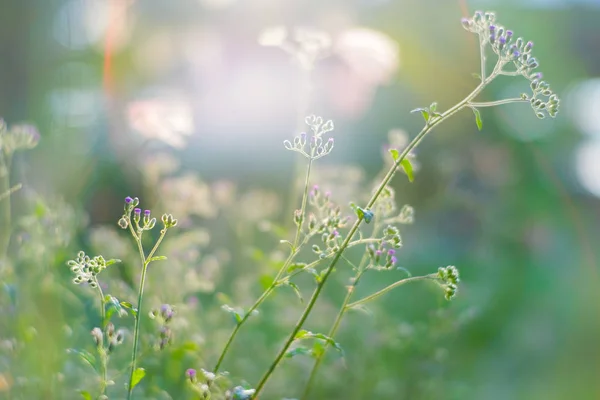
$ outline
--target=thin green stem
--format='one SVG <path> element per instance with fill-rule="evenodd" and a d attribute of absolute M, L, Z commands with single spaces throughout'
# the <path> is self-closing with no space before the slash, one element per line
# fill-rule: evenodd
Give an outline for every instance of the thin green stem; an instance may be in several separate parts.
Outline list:
<path fill-rule="evenodd" d="M 108 358 L 106 350 L 104 347 L 104 343 L 100 343 L 98 346 L 98 350 L 100 358 L 101 370 L 101 376 L 100 395 L 105 395 L 108 381 L 107 374 L 107 370 Z M 97 287 L 100 299 L 100 306 L 101 310 L 100 314 L 101 318 L 101 329 L 103 332 L 106 325 L 106 321 L 105 300 L 103 292 L 99 282 L 98 281 Z"/>
<path fill-rule="evenodd" d="M 242 319 L 236 325 L 229 337 L 222 351 L 212 372 L 216 374 L 221 366 L 224 359 L 243 324 L 247 321 L 252 312 L 256 310 L 272 292 L 276 287 L 282 283 L 280 279 L 287 269 L 294 258 L 299 252 L 300 248 L 310 239 L 311 235 L 307 234 L 299 245 L 300 237 L 305 216 L 309 189 L 309 182 L 313 159 L 311 154 L 306 170 L 303 196 L 301 206 L 300 217 L 292 246 L 292 251 L 276 275 L 271 284 L 261 295 L 256 301 L 245 313 Z"/>
<path fill-rule="evenodd" d="M 131 361 L 131 371 L 128 384 L 128 392 L 127 399 L 130 400 L 132 396 L 133 389 L 132 385 L 135 369 L 136 371 L 137 353 L 139 342 L 140 323 L 142 314 L 142 306 L 145 283 L 148 267 L 153 256 L 157 250 L 167 231 L 166 227 L 162 229 L 160 236 L 148 256 L 148 257 L 145 256 L 141 239 L 143 231 L 140 231 L 139 237 L 135 232 L 130 223 L 129 225 L 130 230 L 136 241 L 142 263 L 142 270 L 139 289 L 138 291 L 137 312 L 135 317 L 134 332 L 133 345 Z"/>
<path fill-rule="evenodd" d="M 470 108 L 471 107 L 479 108 L 484 107 L 491 107 L 506 104 L 518 102 L 529 102 L 529 100 L 525 100 L 521 98 L 509 98 L 511 99 L 506 99 L 502 100 L 486 102 L 471 102 L 468 104 Z"/>
<path fill-rule="evenodd" d="M 421 280 L 432 279 L 436 279 L 436 274 L 430 274 L 430 275 L 411 277 L 403 279 L 392 284 L 372 294 L 361 299 L 351 303 L 346 306 L 346 309 L 349 309 L 361 304 L 371 301 L 383 295 L 397 287 L 407 283 Z"/>
<path fill-rule="evenodd" d="M 310 157 L 308 162 L 306 174 L 305 179 L 303 195 L 301 206 L 300 215 L 300 220 L 297 224 L 297 228 L 293 244 L 293 250 L 295 251 L 298 244 L 299 238 L 300 240 L 300 235 L 305 218 L 307 198 L 308 198 L 309 185 L 309 181 L 313 159 L 314 158 Z"/>
<path fill-rule="evenodd" d="M 479 35 L 480 51 L 480 64 L 481 64 L 480 68 L 481 82 L 485 82 L 486 78 L 486 65 L 485 44 L 485 39 L 481 36 L 483 35 Z"/>
<path fill-rule="evenodd" d="M 333 339 L 341 323 L 343 317 L 347 309 L 346 307 L 350 300 L 362 276 L 366 270 L 362 265 L 368 259 L 365 254 L 357 270 L 357 272 L 353 280 L 352 284 L 349 288 L 336 317 L 333 324 L 328 333 L 329 338 Z M 324 346 L 323 350 L 316 359 L 306 384 L 304 392 L 300 400 L 308 399 L 308 396 L 316 378 L 318 370 L 323 360 L 329 345 L 327 342 Z"/>
<path fill-rule="evenodd" d="M 345 239 L 329 265 L 317 286 L 306 307 L 280 351 L 256 386 L 252 399 L 256 399 L 272 374 L 282 359 L 311 312 L 324 286 L 341 256 L 350 243 L 352 238 L 356 233 L 364 218 L 359 217 L 353 225 Z M 424 127 L 402 152 L 394 163 L 369 201 L 366 208 L 368 209 L 372 207 L 384 189 L 392 179 L 401 163 L 414 148 L 419 145 L 426 135 L 437 125 L 458 112 L 468 105 L 497 74 L 503 64 L 499 59 L 493 71 L 490 76 L 486 78 L 464 99 L 439 116 L 429 120 Z"/>

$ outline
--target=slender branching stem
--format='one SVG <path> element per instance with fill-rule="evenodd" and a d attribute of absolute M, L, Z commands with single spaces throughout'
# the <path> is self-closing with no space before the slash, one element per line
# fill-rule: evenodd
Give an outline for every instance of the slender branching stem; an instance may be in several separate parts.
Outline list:
<path fill-rule="evenodd" d="M 307 304 L 307 305 L 283 346 L 256 386 L 252 399 L 256 399 L 261 392 L 270 377 L 285 355 L 288 349 L 295 339 L 297 334 L 310 314 L 314 306 L 335 266 L 350 243 L 353 237 L 357 232 L 364 218 L 360 216 L 355 222 L 330 263 Z M 366 209 L 370 209 L 375 203 L 384 189 L 395 175 L 401 163 L 414 148 L 419 145 L 426 135 L 436 126 L 469 105 L 469 104 L 483 89 L 491 80 L 495 78 L 505 62 L 499 59 L 492 73 L 487 77 L 464 99 L 439 116 L 429 119 L 424 127 L 402 152 L 398 157 L 393 165 L 387 173 L 367 204 Z"/>
<path fill-rule="evenodd" d="M 347 304 L 346 309 L 350 309 L 361 304 L 371 301 L 383 295 L 397 287 L 405 284 L 411 282 L 423 280 L 433 280 L 437 279 L 435 274 L 430 274 L 430 275 L 411 277 L 406 278 L 398 281 L 372 294 L 354 302 Z"/>
<path fill-rule="evenodd" d="M 305 219 L 306 209 L 309 187 L 309 181 L 313 159 L 314 158 L 310 157 L 308 163 L 305 178 L 303 196 L 301 205 L 300 216 L 300 220 L 297 224 L 297 228 L 293 244 L 293 251 L 297 250 L 296 248 L 300 239 L 300 235 L 302 231 L 302 227 Z"/>
<path fill-rule="evenodd" d="M 507 104 L 511 103 L 522 102 L 529 102 L 529 100 L 525 100 L 521 98 L 509 98 L 511 99 L 506 99 L 502 100 L 486 102 L 470 102 L 468 106 L 478 108 L 485 107 L 490 107 Z"/>
<path fill-rule="evenodd" d="M 130 223 L 129 228 L 136 242 L 139 251 L 142 264 L 142 269 L 138 293 L 137 310 L 135 317 L 133 344 L 131 363 L 131 370 L 128 385 L 128 392 L 127 399 L 130 400 L 132 396 L 133 389 L 132 385 L 135 369 L 136 371 L 137 353 L 139 342 L 140 324 L 142 313 L 142 306 L 145 282 L 147 273 L 147 270 L 153 256 L 157 250 L 167 231 L 166 227 L 162 229 L 160 236 L 148 256 L 148 257 L 145 256 L 142 243 L 142 235 L 143 231 L 140 231 L 138 236 Z"/>
<path fill-rule="evenodd" d="M 108 357 L 107 352 L 104 346 L 104 343 L 100 343 L 98 346 L 98 350 L 100 358 L 101 370 L 101 376 L 100 395 L 105 395 L 108 380 L 107 375 L 107 371 Z M 100 283 L 97 283 L 97 287 L 100 300 L 100 311 L 101 329 L 103 332 L 106 325 L 106 303 L 105 299 Z"/>
<path fill-rule="evenodd" d="M 331 328 L 328 333 L 329 338 L 333 339 L 341 323 L 342 318 L 347 310 L 346 306 L 349 302 L 362 276 L 366 270 L 364 266 L 368 259 L 367 255 L 365 254 L 362 259 L 357 270 L 356 274 L 353 279 L 352 283 L 349 287 L 346 295 Z M 318 370 L 324 358 L 326 352 L 330 344 L 325 342 L 323 350 L 317 357 L 314 364 L 306 384 L 304 392 L 301 398 L 303 400 L 307 399 L 313 384 L 316 379 Z"/>

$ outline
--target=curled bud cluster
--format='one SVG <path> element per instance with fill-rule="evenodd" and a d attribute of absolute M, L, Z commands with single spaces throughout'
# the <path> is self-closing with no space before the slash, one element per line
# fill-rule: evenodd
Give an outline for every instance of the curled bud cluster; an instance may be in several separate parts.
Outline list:
<path fill-rule="evenodd" d="M 161 325 L 159 329 L 159 335 L 157 347 L 162 350 L 171 344 L 173 335 L 169 324 L 173 318 L 175 314 L 175 310 L 171 305 L 167 304 L 163 304 L 159 309 L 154 309 L 149 313 L 150 319 L 155 319 L 159 321 Z"/>
<path fill-rule="evenodd" d="M 99 255 L 92 258 L 88 256 L 82 251 L 80 251 L 75 260 L 69 260 L 67 264 L 75 276 L 72 283 L 79 284 L 86 282 L 93 288 L 98 287 L 97 275 L 109 265 L 121 261 L 119 260 L 112 260 L 106 261 L 103 256 Z"/>
<path fill-rule="evenodd" d="M 307 139 L 307 135 L 304 131 L 293 139 L 293 143 L 288 140 L 284 140 L 284 147 L 289 150 L 298 152 L 310 159 L 315 160 L 324 156 L 330 153 L 334 146 L 334 138 L 329 138 L 326 142 L 323 138 L 323 135 L 333 130 L 334 128 L 333 122 L 330 120 L 324 123 L 322 117 L 317 117 L 313 115 L 306 117 L 305 121 L 310 127 L 313 133 L 311 137 Z"/>
<path fill-rule="evenodd" d="M 138 234 L 146 230 L 150 230 L 154 228 L 156 223 L 156 218 L 151 217 L 151 211 L 147 209 L 142 212 L 142 209 L 138 207 L 139 203 L 139 198 L 132 198 L 128 196 L 124 201 L 124 212 L 117 224 L 123 229 L 127 229 L 133 224 L 135 230 Z M 177 225 L 177 220 L 170 214 L 164 214 L 161 218 L 165 230 Z"/>
<path fill-rule="evenodd" d="M 527 41 L 520 37 L 515 38 L 513 32 L 496 23 L 496 17 L 494 13 L 477 11 L 472 18 L 463 18 L 462 23 L 464 28 L 479 35 L 483 46 L 489 43 L 493 51 L 499 58 L 500 66 L 507 64 L 512 64 L 516 67 L 516 71 L 511 71 L 511 75 L 520 75 L 529 80 L 533 92 L 531 96 L 524 94 L 520 97 L 524 100 L 529 100 L 533 110 L 538 118 L 543 118 L 547 115 L 553 118 L 557 115 L 559 107 L 559 100 L 557 95 L 552 92 L 548 83 L 542 80 L 542 74 L 535 71 L 539 66 L 539 62 L 532 54 L 533 42 Z"/>
<path fill-rule="evenodd" d="M 322 241 L 325 245 L 325 249 L 317 245 L 313 245 L 312 250 L 322 258 L 326 257 L 329 254 L 338 250 L 342 240 L 340 230 L 346 227 L 350 217 L 343 217 L 340 206 L 331 201 L 331 194 L 328 192 L 322 193 L 316 184 L 309 194 L 309 203 L 315 211 L 308 214 L 308 235 L 320 235 Z"/>
<path fill-rule="evenodd" d="M 14 125 L 9 129 L 3 119 L 0 119 L 0 149 L 7 157 L 18 151 L 31 149 L 37 146 L 40 139 L 40 135 L 36 128 L 32 125 L 26 124 L 20 124 Z"/>
<path fill-rule="evenodd" d="M 106 327 L 104 333 L 98 326 L 91 330 L 91 335 L 98 349 L 105 349 L 109 353 L 113 351 L 116 347 L 124 342 L 124 338 L 125 334 L 124 330 L 120 329 L 116 331 L 114 325 L 109 322 Z"/>
<path fill-rule="evenodd" d="M 192 368 L 186 369 L 185 375 L 186 379 L 192 384 L 194 389 L 201 397 L 206 399 L 210 398 L 210 388 L 214 381 L 216 381 L 220 377 L 227 375 L 226 371 L 218 374 L 202 369 L 200 369 L 200 373 L 196 370 Z"/>
<path fill-rule="evenodd" d="M 458 290 L 458 283 L 460 282 L 458 269 L 454 266 L 449 266 L 445 267 L 440 267 L 436 276 L 441 282 L 440 284 L 444 290 L 445 297 L 448 301 L 454 298 Z"/>

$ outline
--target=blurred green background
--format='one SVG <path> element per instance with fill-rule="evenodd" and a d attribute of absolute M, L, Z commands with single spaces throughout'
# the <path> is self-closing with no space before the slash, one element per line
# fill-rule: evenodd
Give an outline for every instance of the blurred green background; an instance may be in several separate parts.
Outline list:
<path fill-rule="evenodd" d="M 600 399 L 600 302 L 598 260 L 600 250 L 600 0 L 175 0 L 3 0 L 0 15 L 0 115 L 10 124 L 26 121 L 36 124 L 42 137 L 37 148 L 14 159 L 12 181 L 25 187 L 12 196 L 14 226 L 9 260 L 4 262 L 1 330 L 0 399 L 77 399 L 76 389 L 95 385 L 86 368 L 64 352 L 67 347 L 92 347 L 88 332 L 98 324 L 97 310 L 90 292 L 72 284 L 66 261 L 80 250 L 126 261 L 110 272 L 110 292 L 133 301 L 138 271 L 132 242 L 115 229 L 125 195 L 137 196 L 158 215 L 168 211 L 183 221 L 180 234 L 164 245 L 172 261 L 150 271 L 148 310 L 166 301 L 182 309 L 173 351 L 149 357 L 145 365 L 150 372 L 137 397 L 181 399 L 191 395 L 182 381 L 185 368 L 210 368 L 232 327 L 228 318 L 219 308 L 225 293 L 236 306 L 248 307 L 261 291 L 259 276 L 275 272 L 264 263 L 282 238 L 262 220 L 288 225 L 290 183 L 297 154 L 286 152 L 281 143 L 305 128 L 297 122 L 310 112 L 335 121 L 335 151 L 318 164 L 313 183 L 327 182 L 342 206 L 369 194 L 372 180 L 383 166 L 382 151 L 390 130 L 402 130 L 412 137 L 422 127 L 422 119 L 408 111 L 437 101 L 444 111 L 474 89 L 480 60 L 475 36 L 461 28 L 460 19 L 480 9 L 497 11 L 498 21 L 533 43 L 545 78 L 563 101 L 556 120 L 537 120 L 529 106 L 518 104 L 482 110 L 484 129 L 478 133 L 472 114 L 466 111 L 436 129 L 417 150 L 419 170 L 412 185 L 402 175 L 393 181 L 398 203 L 415 207 L 415 223 L 402 229 L 404 244 L 399 263 L 417 275 L 435 271 L 438 266 L 457 265 L 463 277 L 458 298 L 451 303 L 425 285 L 406 285 L 374 303 L 371 315 L 348 314 L 337 338 L 346 351 L 345 364 L 332 355 L 323 366 L 314 399 Z M 225 365 L 235 379 L 256 383 L 302 309 L 291 292 L 267 303 L 261 316 L 246 325 Z M 331 55 L 318 61 L 308 79 L 281 49 L 259 46 L 258 39 L 265 27 L 316 27 L 331 36 Z M 277 372 L 263 399 L 298 396 L 309 370 L 309 360 L 290 360 Z M 340 302 L 350 273 L 341 272 L 309 322 L 311 331 L 326 331 Z M 505 77 L 490 85 L 481 98 L 487 100 L 518 96 L 526 81 Z M 360 290 L 368 294 L 403 275 L 367 278 Z M 127 363 L 126 349 L 113 362 Z"/>

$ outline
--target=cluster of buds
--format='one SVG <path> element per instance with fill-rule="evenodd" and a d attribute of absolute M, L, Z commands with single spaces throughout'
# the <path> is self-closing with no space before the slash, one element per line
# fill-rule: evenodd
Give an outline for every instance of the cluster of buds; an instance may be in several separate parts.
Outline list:
<path fill-rule="evenodd" d="M 227 374 L 226 372 L 222 373 L 220 372 L 218 376 L 214 373 L 200 368 L 200 375 L 198 371 L 192 368 L 188 368 L 185 373 L 186 378 L 192 385 L 194 389 L 201 397 L 206 399 L 210 398 L 210 388 L 214 381 L 218 378 Z"/>
<path fill-rule="evenodd" d="M 154 309 L 149 313 L 150 319 L 155 319 L 159 321 L 161 325 L 159 331 L 158 349 L 162 350 L 171 344 L 173 334 L 169 324 L 174 316 L 175 312 L 174 308 L 168 304 L 164 304 L 158 309 Z"/>
<path fill-rule="evenodd" d="M 309 194 L 309 204 L 315 209 L 315 213 L 309 213 L 308 222 L 308 226 L 309 232 L 318 234 L 331 233 L 336 230 L 346 227 L 350 218 L 342 216 L 341 207 L 333 202 L 331 200 L 331 193 L 329 192 L 322 193 L 319 186 L 315 185 Z"/>
<path fill-rule="evenodd" d="M 393 248 L 387 249 L 385 245 L 386 241 L 380 240 L 377 246 L 375 244 L 371 244 L 367 245 L 366 250 L 369 256 L 370 260 L 370 264 L 369 268 L 379 270 L 383 269 L 388 270 L 394 267 L 397 263 L 396 250 Z"/>
<path fill-rule="evenodd" d="M 298 152 L 311 160 L 315 160 L 324 156 L 330 153 L 334 146 L 334 139 L 330 138 L 324 142 L 323 135 L 335 129 L 331 119 L 324 123 L 322 118 L 312 115 L 305 118 L 305 122 L 311 127 L 313 134 L 308 140 L 306 132 L 301 133 L 293 139 L 293 143 L 288 140 L 284 140 L 284 147 L 289 150 Z"/>
<path fill-rule="evenodd" d="M 115 259 L 106 261 L 102 255 L 91 258 L 82 251 L 80 251 L 76 259 L 67 261 L 67 264 L 75 275 L 72 283 L 79 284 L 86 282 L 93 288 L 98 287 L 97 275 L 109 265 L 121 261 Z"/>
<path fill-rule="evenodd" d="M 14 125 L 9 129 L 3 119 L 0 119 L 0 148 L 3 153 L 8 156 L 17 151 L 31 149 L 37 146 L 40 139 L 40 135 L 36 128 L 32 125 L 26 124 L 20 124 Z"/>
<path fill-rule="evenodd" d="M 526 93 L 521 96 L 523 100 L 529 100 L 532 107 L 538 118 L 543 118 L 547 115 L 553 118 L 557 115 L 559 106 L 559 99 L 550 89 L 549 84 L 542 80 L 542 74 L 535 71 L 539 64 L 538 60 L 532 56 L 533 42 L 526 42 L 522 37 L 514 38 L 513 32 L 496 23 L 496 17 L 494 13 L 477 11 L 472 18 L 463 18 L 462 23 L 464 28 L 480 36 L 482 45 L 489 43 L 494 51 L 499 57 L 501 64 L 513 63 L 517 70 L 511 73 L 521 75 L 530 81 L 533 94 L 529 97 Z M 547 100 L 541 100 L 537 96 L 544 96 Z"/>
<path fill-rule="evenodd" d="M 156 218 L 151 217 L 151 211 L 147 209 L 143 211 L 143 217 L 142 214 L 142 209 L 138 207 L 139 203 L 139 199 L 137 197 L 133 198 L 127 196 L 124 201 L 124 213 L 118 221 L 118 225 L 123 229 L 127 229 L 133 223 L 138 234 L 143 231 L 153 229 L 156 223 Z M 165 229 L 177 226 L 177 220 L 170 214 L 164 214 L 161 218 L 164 228 Z"/>
<path fill-rule="evenodd" d="M 377 200 L 374 205 L 374 214 L 384 217 L 390 216 L 396 212 L 395 192 L 390 186 L 385 186 L 381 192 Z"/>
<path fill-rule="evenodd" d="M 226 391 L 225 395 L 225 399 L 228 400 L 247 400 L 251 399 L 255 392 L 255 389 L 245 389 L 245 388 L 241 386 L 237 386 L 230 390 Z"/>
<path fill-rule="evenodd" d="M 449 266 L 445 267 L 440 267 L 436 277 L 442 282 L 441 285 L 444 290 L 446 300 L 450 300 L 455 297 L 458 290 L 458 283 L 460 282 L 458 269 L 454 266 Z"/>
<path fill-rule="evenodd" d="M 106 349 L 108 353 L 112 352 L 115 347 L 123 343 L 125 334 L 124 335 L 124 330 L 120 329 L 116 332 L 114 325 L 109 322 L 106 327 L 104 334 L 99 327 L 96 327 L 91 331 L 91 335 L 96 345 L 99 349 L 103 349 L 106 343 Z"/>

